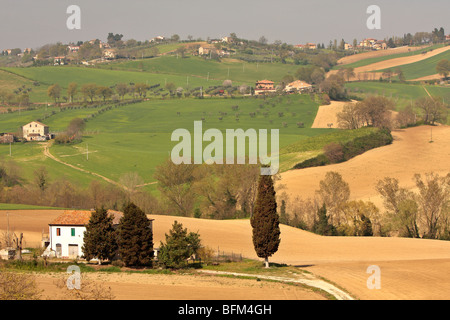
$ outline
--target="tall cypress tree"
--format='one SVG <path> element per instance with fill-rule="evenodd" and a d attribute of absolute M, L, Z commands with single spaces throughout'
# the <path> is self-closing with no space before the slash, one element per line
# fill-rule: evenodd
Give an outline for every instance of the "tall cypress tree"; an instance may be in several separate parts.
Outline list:
<path fill-rule="evenodd" d="M 84 233 L 84 242 L 82 250 L 85 257 L 88 261 L 94 258 L 99 259 L 99 263 L 103 260 L 112 260 L 112 259 L 116 253 L 117 249 L 116 233 L 113 227 L 113 217 L 109 215 L 106 209 L 102 208 L 97 208 L 91 215 L 89 222 L 86 226 L 86 230 Z"/>
<path fill-rule="evenodd" d="M 253 244 L 258 257 L 265 259 L 265 265 L 267 269 L 269 265 L 268 257 L 272 256 L 278 249 L 280 242 L 280 238 L 279 217 L 277 211 L 277 206 L 274 187 L 272 177 L 269 175 L 261 175 L 258 184 L 257 197 L 253 215 L 250 220 L 253 233 Z"/>
<path fill-rule="evenodd" d="M 326 236 L 335 236 L 337 233 L 335 227 L 331 224 L 329 223 L 328 218 L 327 211 L 325 203 L 324 203 L 321 208 L 318 209 L 318 220 L 315 221 L 313 227 L 313 231 L 314 233 Z"/>
<path fill-rule="evenodd" d="M 134 204 L 130 203 L 125 207 L 123 216 L 120 221 L 118 231 L 118 236 L 119 252 L 124 263 L 128 266 L 141 266 L 150 265 L 154 254 L 153 247 L 153 236 L 151 226 L 151 222 L 143 211 Z"/>

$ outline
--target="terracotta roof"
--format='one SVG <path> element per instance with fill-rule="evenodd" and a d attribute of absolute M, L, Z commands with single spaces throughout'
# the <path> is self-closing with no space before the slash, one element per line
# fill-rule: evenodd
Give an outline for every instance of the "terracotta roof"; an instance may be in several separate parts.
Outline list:
<path fill-rule="evenodd" d="M 83 226 L 88 224 L 93 211 L 69 210 L 68 210 L 51 222 L 49 225 L 66 225 Z M 123 214 L 122 212 L 111 210 L 107 212 L 113 216 L 113 225 L 119 224 L 120 219 L 122 218 Z"/>
<path fill-rule="evenodd" d="M 275 82 L 268 80 L 260 80 L 262 81 L 257 81 L 257 83 L 261 83 L 272 84 Z"/>
<path fill-rule="evenodd" d="M 25 126 L 26 126 L 32 123 L 36 123 L 45 127 L 49 127 L 41 122 L 37 121 L 33 121 L 31 122 L 26 124 Z"/>
<path fill-rule="evenodd" d="M 300 88 L 304 88 L 311 87 L 312 85 L 303 81 L 299 80 L 295 80 L 297 81 L 292 82 L 287 85 L 287 87 Z"/>
<path fill-rule="evenodd" d="M 84 225 L 88 224 L 92 211 L 81 211 L 73 210 L 71 211 L 66 211 L 61 215 L 51 222 L 50 225 Z"/>

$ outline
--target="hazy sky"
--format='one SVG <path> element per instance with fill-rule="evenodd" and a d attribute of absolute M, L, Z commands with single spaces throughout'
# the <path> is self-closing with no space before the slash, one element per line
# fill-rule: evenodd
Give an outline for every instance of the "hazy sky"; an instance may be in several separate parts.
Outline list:
<path fill-rule="evenodd" d="M 330 40 L 344 38 L 347 42 L 368 37 L 383 39 L 390 36 L 421 31 L 431 31 L 436 27 L 444 27 L 446 34 L 450 34 L 450 0 L 373 0 L 369 1 L 363 0 L 238 0 L 120 0 L 0 0 L 0 49 L 29 47 L 36 48 L 47 43 L 82 41 L 98 38 L 104 41 L 109 32 L 124 34 L 124 39 L 147 40 L 158 35 L 170 36 L 176 33 L 184 40 L 189 35 L 205 39 L 226 36 L 233 32 L 239 37 L 257 40 L 263 35 L 272 43 L 275 39 L 292 44 L 311 42 L 328 44 Z M 69 5 L 78 5 L 81 9 L 81 30 L 68 30 L 65 23 L 69 16 L 66 12 Z M 381 9 L 381 30 L 370 30 L 365 26 L 369 16 L 366 12 L 368 5 L 378 5 Z"/>

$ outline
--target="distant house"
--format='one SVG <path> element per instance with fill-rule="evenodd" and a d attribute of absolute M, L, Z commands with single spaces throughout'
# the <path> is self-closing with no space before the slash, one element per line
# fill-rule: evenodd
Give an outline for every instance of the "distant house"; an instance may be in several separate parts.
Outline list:
<path fill-rule="evenodd" d="M 302 50 L 307 49 L 313 50 L 317 49 L 317 45 L 313 43 L 307 43 L 304 45 L 300 44 L 294 45 L 295 48 L 302 49 Z"/>
<path fill-rule="evenodd" d="M 69 45 L 68 48 L 69 52 L 75 53 L 73 52 L 78 52 L 80 48 L 80 46 L 75 46 Z"/>
<path fill-rule="evenodd" d="M 99 45 L 100 48 L 103 49 L 109 49 L 111 48 L 109 44 L 110 43 L 100 42 Z"/>
<path fill-rule="evenodd" d="M 65 61 L 66 57 L 64 56 L 60 56 L 58 57 L 54 57 L 54 65 L 64 65 L 65 63 Z"/>
<path fill-rule="evenodd" d="M 228 36 L 222 38 L 222 42 L 228 43 L 232 43 L 233 42 L 233 38 L 232 38 Z"/>
<path fill-rule="evenodd" d="M 373 48 L 374 44 L 375 45 L 377 41 L 377 39 L 372 38 L 368 38 L 363 40 L 362 40 L 359 45 L 360 47 L 367 48 Z"/>
<path fill-rule="evenodd" d="M 207 55 L 211 53 L 218 53 L 218 51 L 214 46 L 208 45 L 210 46 L 200 46 L 198 50 L 199 55 Z"/>
<path fill-rule="evenodd" d="M 156 43 L 159 42 L 163 42 L 166 38 L 163 36 L 158 36 L 156 37 L 155 37 L 149 40 L 149 42 L 153 43 L 156 42 Z"/>
<path fill-rule="evenodd" d="M 287 93 L 299 93 L 308 92 L 312 90 L 312 85 L 303 81 L 299 80 L 292 82 L 287 85 L 284 90 Z"/>
<path fill-rule="evenodd" d="M 387 48 L 387 44 L 386 42 L 382 40 L 380 40 L 376 41 L 373 45 L 372 48 L 376 50 L 387 50 L 388 46 Z"/>
<path fill-rule="evenodd" d="M 450 35 L 446 35 L 446 41 L 450 41 Z"/>
<path fill-rule="evenodd" d="M 116 59 L 117 55 L 116 51 L 114 50 L 116 49 L 107 49 L 103 51 L 103 57 L 107 59 Z"/>
<path fill-rule="evenodd" d="M 274 87 L 274 82 L 269 80 L 260 80 L 262 81 L 257 81 L 255 85 L 255 94 L 258 95 L 267 93 L 276 92 L 275 88 Z"/>
<path fill-rule="evenodd" d="M 22 127 L 23 133 L 23 138 L 28 141 L 44 141 L 50 138 L 49 130 L 48 126 L 42 123 L 37 121 L 34 121 L 27 124 Z"/>
<path fill-rule="evenodd" d="M 14 141 L 14 135 L 11 133 L 0 133 L 0 144 L 4 144 L 13 143 Z"/>
<path fill-rule="evenodd" d="M 353 49 L 353 45 L 346 43 L 345 42 L 344 49 L 345 50 L 352 50 Z"/>
<path fill-rule="evenodd" d="M 84 256 L 82 249 L 84 242 L 84 233 L 86 230 L 86 226 L 89 222 L 91 216 L 94 211 L 87 211 L 69 210 L 59 216 L 49 224 L 49 235 L 48 239 L 44 239 L 44 244 L 46 248 L 44 255 L 49 256 L 53 256 L 61 258 L 66 258 L 73 259 Z M 113 218 L 113 227 L 118 227 L 120 220 L 123 216 L 122 212 L 112 210 L 108 210 L 108 214 Z M 152 223 L 153 219 L 150 219 L 150 228 L 152 228 Z"/>

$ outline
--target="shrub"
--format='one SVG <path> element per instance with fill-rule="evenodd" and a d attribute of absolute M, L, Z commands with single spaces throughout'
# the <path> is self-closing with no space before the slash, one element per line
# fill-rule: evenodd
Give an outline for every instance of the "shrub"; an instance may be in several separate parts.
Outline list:
<path fill-rule="evenodd" d="M 195 255 L 201 246 L 200 238 L 198 233 L 188 232 L 187 229 L 183 228 L 182 224 L 175 221 L 169 233 L 165 235 L 166 243 L 161 242 L 160 251 L 158 258 L 162 264 L 169 268 L 186 268 L 188 265 L 188 259 L 193 255 Z"/>
<path fill-rule="evenodd" d="M 344 154 L 342 145 L 337 143 L 330 143 L 330 144 L 324 147 L 324 153 L 330 162 L 331 163 L 336 163 L 340 162 L 344 160 Z"/>
<path fill-rule="evenodd" d="M 325 147 L 325 153 L 309 159 L 297 164 L 292 168 L 297 169 L 329 165 L 328 164 L 337 162 L 346 161 L 369 150 L 393 143 L 393 138 L 389 129 L 379 129 L 378 131 L 362 137 L 358 137 L 344 144 L 339 144 L 333 143 Z"/>
<path fill-rule="evenodd" d="M 321 154 L 313 158 L 308 159 L 294 166 L 294 169 L 299 169 L 311 167 L 324 166 L 329 164 L 330 163 L 328 159 L 324 154 Z"/>

